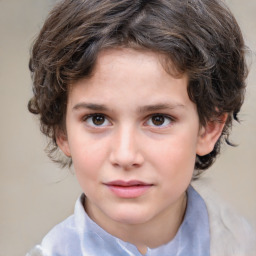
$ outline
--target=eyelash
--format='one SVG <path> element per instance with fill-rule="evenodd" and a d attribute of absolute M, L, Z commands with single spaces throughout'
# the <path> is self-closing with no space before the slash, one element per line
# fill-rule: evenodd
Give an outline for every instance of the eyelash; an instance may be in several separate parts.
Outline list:
<path fill-rule="evenodd" d="M 165 128 L 170 126 L 175 120 L 175 118 L 171 116 L 164 114 L 159 113 L 155 113 L 148 116 L 147 115 L 146 121 L 142 124 L 147 124 L 145 125 L 151 127 L 156 128 Z M 111 126 L 112 124 L 110 120 L 105 114 L 98 113 L 94 113 L 92 114 L 91 114 L 84 116 L 82 120 L 87 123 L 87 124 L 89 127 L 98 128 L 103 128 L 107 126 Z M 153 124 L 152 118 L 156 117 L 154 118 L 159 117 L 164 119 L 160 121 L 164 121 L 165 124 L 166 120 L 168 123 L 164 125 L 162 124 L 158 124 L 160 125 Z M 96 121 L 92 119 L 97 117 L 104 118 L 102 121 L 103 121 L 103 123 L 98 125 L 93 122 Z M 105 125 L 103 124 L 107 121 L 108 122 L 107 125 Z M 100 121 L 99 119 L 98 121 Z M 89 122 L 91 123 L 88 123 Z"/>
<path fill-rule="evenodd" d="M 92 119 L 91 120 L 92 124 L 88 124 L 88 126 L 96 128 L 105 127 L 105 125 L 103 126 L 102 124 L 98 125 L 94 123 L 93 122 L 93 118 L 101 117 L 102 118 L 103 116 L 104 120 L 104 123 L 107 119 L 108 123 L 112 123 L 110 122 L 108 117 L 106 117 L 106 115 L 98 113 L 93 113 L 95 114 L 90 114 L 85 116 L 84 118 L 83 116 L 83 121 L 88 123 L 88 120 Z M 108 124 L 107 126 L 109 126 Z"/>
<path fill-rule="evenodd" d="M 167 114 L 155 113 L 157 114 L 153 114 L 149 116 L 148 115 L 147 121 L 145 123 L 151 122 L 152 124 L 147 126 L 150 126 L 154 128 L 165 128 L 170 126 L 175 120 L 172 116 L 166 115 Z M 164 119 L 164 123 L 165 123 L 167 119 L 168 120 L 168 124 L 162 125 L 164 124 L 158 124 L 160 125 L 153 124 L 152 118 L 153 119 L 155 117 L 160 117 Z"/>

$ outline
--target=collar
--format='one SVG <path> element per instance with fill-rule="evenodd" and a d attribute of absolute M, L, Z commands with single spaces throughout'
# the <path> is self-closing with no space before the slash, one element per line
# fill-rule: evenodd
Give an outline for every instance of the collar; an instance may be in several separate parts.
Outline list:
<path fill-rule="evenodd" d="M 165 256 L 169 255 L 184 256 L 190 255 L 191 256 L 210 256 L 210 238 L 208 214 L 206 206 L 200 195 L 194 190 L 192 186 L 189 186 L 187 190 L 187 207 L 184 219 L 175 237 L 168 243 L 157 248 L 148 248 L 146 256 Z M 89 217 L 84 210 L 83 203 L 85 199 L 85 195 L 83 193 L 76 203 L 74 215 L 74 228 L 77 230 L 82 252 L 82 255 L 99 256 L 104 252 L 104 256 L 117 255 L 128 256 L 142 256 L 135 246 L 111 235 L 104 230 L 93 221 Z"/>

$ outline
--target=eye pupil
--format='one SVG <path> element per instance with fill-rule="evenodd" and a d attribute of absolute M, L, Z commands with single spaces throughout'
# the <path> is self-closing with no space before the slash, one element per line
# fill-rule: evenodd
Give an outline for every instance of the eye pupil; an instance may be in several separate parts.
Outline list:
<path fill-rule="evenodd" d="M 163 124 L 165 120 L 166 119 L 162 116 L 158 115 L 159 116 L 154 116 L 152 117 L 152 121 L 154 125 L 159 126 Z"/>
<path fill-rule="evenodd" d="M 97 116 L 93 116 L 92 120 L 95 125 L 102 125 L 104 123 L 105 119 L 105 117 L 101 115 L 95 115 Z"/>

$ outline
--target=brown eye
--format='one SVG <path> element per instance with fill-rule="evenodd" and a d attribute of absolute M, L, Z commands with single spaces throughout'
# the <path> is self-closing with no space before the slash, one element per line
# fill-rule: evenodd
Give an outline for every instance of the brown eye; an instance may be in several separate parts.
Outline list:
<path fill-rule="evenodd" d="M 171 124 L 173 119 L 170 117 L 166 115 L 160 114 L 156 114 L 154 115 L 153 115 L 148 119 L 146 123 L 148 126 L 155 127 L 164 128 L 170 125 Z"/>
<path fill-rule="evenodd" d="M 84 119 L 84 120 L 88 126 L 93 127 L 101 127 L 110 126 L 111 124 L 111 122 L 107 119 L 105 115 L 101 114 L 93 114 L 86 116 Z"/>
<path fill-rule="evenodd" d="M 165 121 L 165 117 L 164 116 L 156 115 L 158 116 L 153 116 L 152 119 L 152 123 L 157 126 L 163 125 Z"/>
<path fill-rule="evenodd" d="M 105 117 L 102 115 L 96 115 L 92 117 L 92 121 L 94 125 L 98 126 L 103 125 L 105 121 Z"/>

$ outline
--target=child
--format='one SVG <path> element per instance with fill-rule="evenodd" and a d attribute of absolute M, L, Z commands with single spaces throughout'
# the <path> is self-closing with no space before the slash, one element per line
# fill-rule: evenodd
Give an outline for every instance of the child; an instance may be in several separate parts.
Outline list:
<path fill-rule="evenodd" d="M 211 166 L 220 151 L 222 139 L 227 140 L 233 120 L 237 120 L 244 97 L 247 69 L 245 61 L 245 47 L 239 27 L 229 10 L 219 0 L 65 0 L 58 3 L 46 21 L 33 47 L 30 63 L 34 86 L 34 96 L 29 103 L 29 111 L 40 116 L 41 129 L 51 140 L 49 156 L 64 167 L 73 165 L 78 180 L 84 193 L 76 203 L 74 215 L 55 227 L 46 235 L 41 244 L 35 247 L 28 255 L 58 256 L 131 255 L 227 256 L 232 255 L 256 255 L 253 233 L 247 224 L 230 212 L 227 219 L 223 214 L 223 210 L 202 193 L 202 197 L 190 184 L 192 179 L 198 178 L 201 172 Z M 58 152 L 59 148 L 65 154 L 66 159 L 61 158 Z"/>

